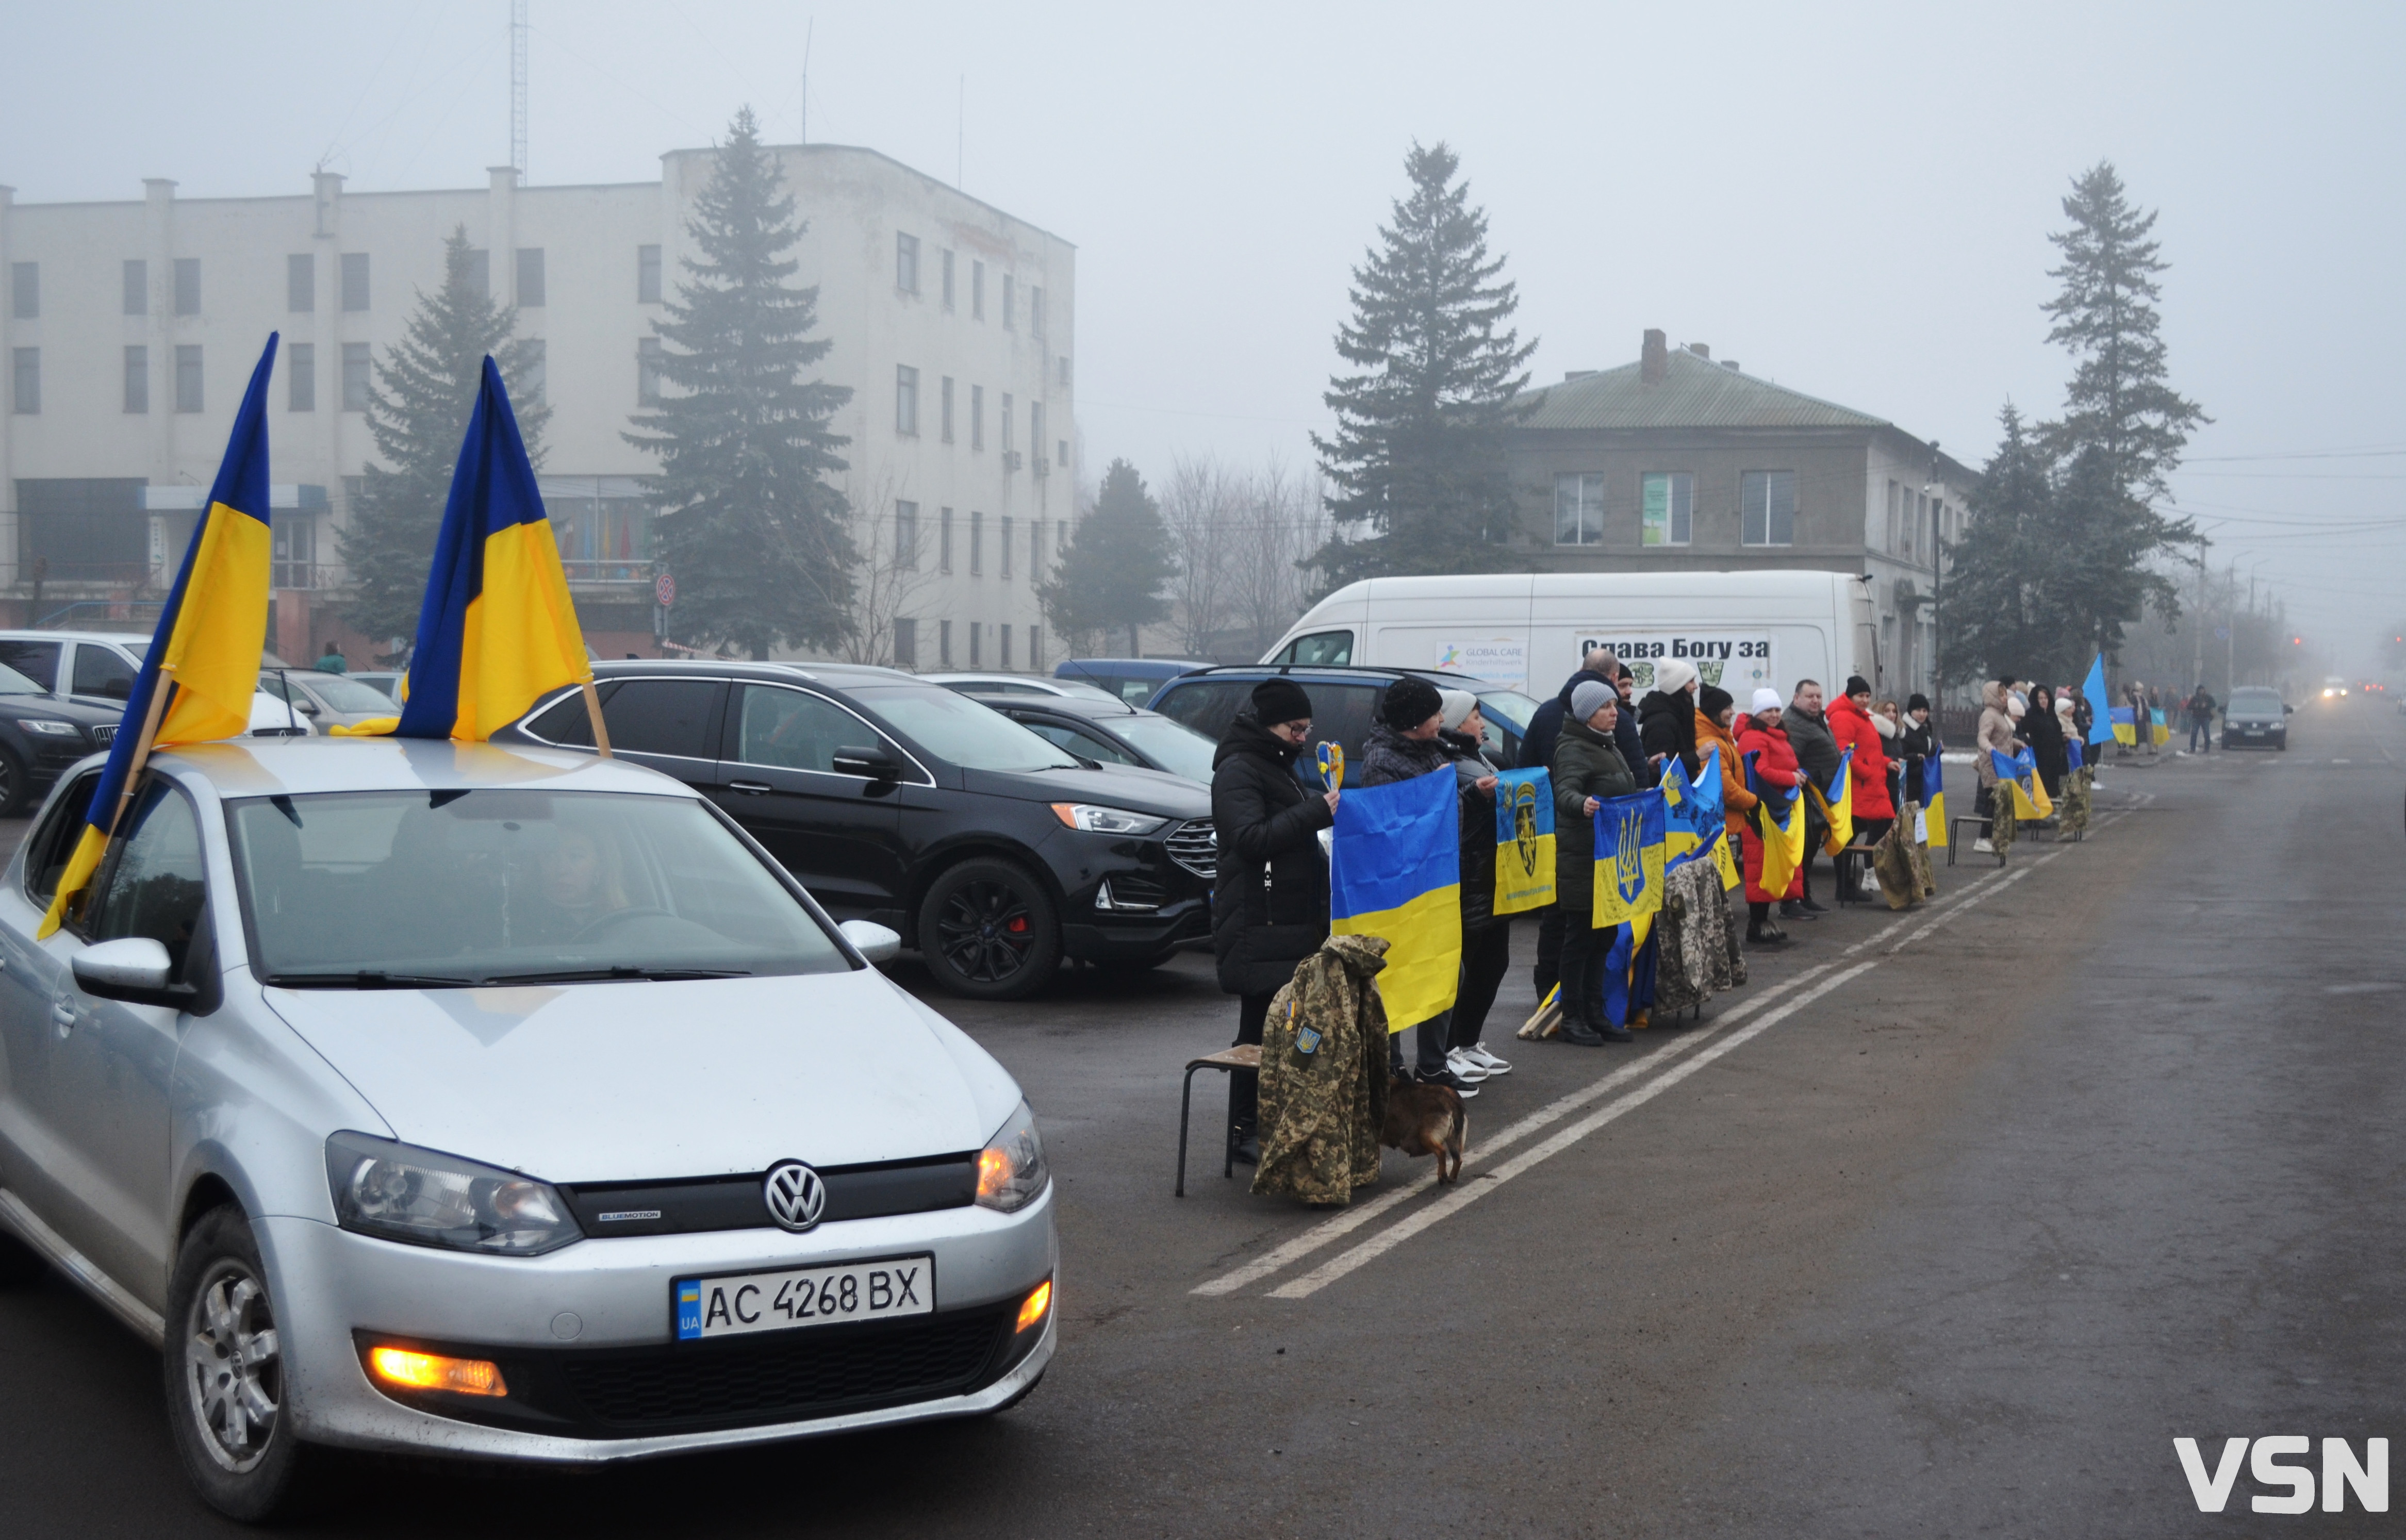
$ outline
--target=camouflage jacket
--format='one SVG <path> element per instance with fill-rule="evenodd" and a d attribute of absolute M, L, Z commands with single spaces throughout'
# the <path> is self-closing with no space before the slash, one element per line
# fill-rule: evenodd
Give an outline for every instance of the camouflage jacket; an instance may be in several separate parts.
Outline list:
<path fill-rule="evenodd" d="M 1284 1194 L 1310 1203 L 1344 1205 L 1353 1188 L 1377 1182 L 1389 1069 L 1388 1021 L 1374 979 L 1383 968 L 1387 940 L 1373 936 L 1345 935 L 1333 937 L 1296 968 L 1293 980 L 1274 996 L 1264 1029 L 1259 1090 L 1260 1158 L 1252 1190 L 1255 1194 Z"/>

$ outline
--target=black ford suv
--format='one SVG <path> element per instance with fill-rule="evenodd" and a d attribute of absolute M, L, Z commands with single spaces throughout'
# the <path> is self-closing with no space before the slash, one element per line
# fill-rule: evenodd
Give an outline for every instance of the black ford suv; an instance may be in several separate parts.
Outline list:
<path fill-rule="evenodd" d="M 1465 676 L 1437 671 L 1365 666 L 1260 664 L 1215 667 L 1183 674 L 1168 681 L 1151 699 L 1150 709 L 1174 718 L 1216 742 L 1260 681 L 1275 676 L 1288 677 L 1307 691 L 1315 711 L 1312 741 L 1339 742 L 1350 760 L 1357 760 L 1388 685 L 1411 673 L 1441 687 L 1469 690 L 1479 700 L 1489 756 L 1507 768 L 1517 765 L 1521 740 L 1538 703 L 1521 692 Z M 1308 751 L 1295 759 L 1297 776 L 1317 788 L 1320 779 L 1313 755 Z"/>
<path fill-rule="evenodd" d="M 1064 957 L 1111 967 L 1150 968 L 1207 932 L 1215 846 L 1208 791 L 1171 775 L 1083 760 L 962 694 L 892 670 L 849 665 L 705 661 L 596 663 L 597 685 L 614 753 L 685 781 L 724 809 L 841 919 L 864 918 L 898 930 L 946 990 L 976 998 L 1020 998 L 1043 987 Z M 594 744 L 581 691 L 552 696 L 493 740 L 589 749 Z"/>

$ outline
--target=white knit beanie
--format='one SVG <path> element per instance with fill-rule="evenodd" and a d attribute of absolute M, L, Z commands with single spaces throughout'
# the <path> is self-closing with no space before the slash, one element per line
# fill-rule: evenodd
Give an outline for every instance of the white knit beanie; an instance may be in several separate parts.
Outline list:
<path fill-rule="evenodd" d="M 1440 727 L 1448 731 L 1459 729 L 1478 704 L 1476 698 L 1470 692 L 1449 688 L 1440 688 Z"/>
<path fill-rule="evenodd" d="M 1656 664 L 1654 673 L 1656 688 L 1666 694 L 1676 694 L 1696 682 L 1698 675 L 1695 666 L 1682 659 L 1673 658 Z"/>
<path fill-rule="evenodd" d="M 1784 709 L 1784 702 L 1776 688 L 1769 686 L 1761 686 L 1753 693 L 1749 709 L 1750 714 L 1758 714 L 1765 711 L 1776 711 Z"/>

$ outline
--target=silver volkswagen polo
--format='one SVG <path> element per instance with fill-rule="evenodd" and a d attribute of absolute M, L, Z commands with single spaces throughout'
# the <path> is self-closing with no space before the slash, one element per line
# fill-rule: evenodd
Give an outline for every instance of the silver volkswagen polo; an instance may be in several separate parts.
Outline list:
<path fill-rule="evenodd" d="M 561 1462 L 610 1461 L 1005 1409 L 1032 1389 L 1054 1349 L 1053 1194 L 1032 1116 L 1012 1079 L 966 1036 L 869 967 L 897 944 L 881 926 L 836 926 L 771 858 L 689 788 L 646 770 L 577 754 L 389 740 L 312 739 L 205 745 L 155 757 L 120 842 L 64 929 L 35 940 L 100 767 L 66 774 L 0 883 L 0 1275 L 55 1265 L 163 1349 L 168 1420 L 203 1497 L 235 1518 L 264 1519 L 286 1502 L 320 1445 Z"/>

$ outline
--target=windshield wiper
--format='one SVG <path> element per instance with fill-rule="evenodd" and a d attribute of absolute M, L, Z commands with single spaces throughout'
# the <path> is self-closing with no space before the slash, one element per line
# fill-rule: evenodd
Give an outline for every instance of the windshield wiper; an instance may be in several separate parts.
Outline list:
<path fill-rule="evenodd" d="M 284 973 L 269 975 L 263 982 L 273 987 L 301 988 L 403 989 L 472 986 L 476 981 L 463 977 L 403 973 L 369 969 L 345 972 Z"/>
<path fill-rule="evenodd" d="M 750 970 L 651 968 L 618 965 L 605 968 L 491 975 L 481 981 L 486 985 L 556 983 L 581 982 L 680 982 L 752 976 Z"/>

